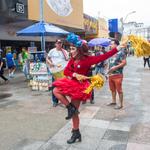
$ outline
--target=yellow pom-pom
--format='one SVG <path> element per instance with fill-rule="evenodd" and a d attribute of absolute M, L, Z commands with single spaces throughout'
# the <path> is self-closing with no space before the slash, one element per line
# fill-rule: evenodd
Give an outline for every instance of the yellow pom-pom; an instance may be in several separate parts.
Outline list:
<path fill-rule="evenodd" d="M 95 75 L 90 78 L 91 82 L 90 86 L 84 91 L 84 93 L 89 94 L 95 87 L 98 88 L 102 88 L 104 84 L 104 77 L 100 74 L 96 75 Z"/>
<path fill-rule="evenodd" d="M 131 41 L 132 45 L 132 46 L 135 50 L 135 55 L 138 57 L 145 56 L 149 56 L 150 54 L 150 43 L 144 39 L 140 37 L 138 37 L 134 35 L 130 35 L 128 36 L 130 41 Z"/>

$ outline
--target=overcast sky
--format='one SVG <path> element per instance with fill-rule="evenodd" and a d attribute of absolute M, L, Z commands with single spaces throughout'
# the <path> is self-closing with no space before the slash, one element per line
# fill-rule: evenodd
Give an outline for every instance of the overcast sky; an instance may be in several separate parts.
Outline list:
<path fill-rule="evenodd" d="M 137 12 L 130 15 L 129 14 L 127 18 L 124 22 L 135 21 L 139 23 L 143 22 L 146 26 L 149 25 L 150 27 L 150 0 L 83 0 L 84 8 L 84 12 L 92 16 L 98 17 L 98 11 L 100 15 L 100 17 L 105 17 L 106 19 L 121 18 L 121 17 L 125 18 L 127 14 L 133 11 L 135 11 Z"/>

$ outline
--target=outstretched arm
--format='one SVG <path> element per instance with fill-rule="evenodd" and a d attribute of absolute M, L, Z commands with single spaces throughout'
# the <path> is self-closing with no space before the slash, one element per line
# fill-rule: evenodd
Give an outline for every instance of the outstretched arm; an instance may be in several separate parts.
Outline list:
<path fill-rule="evenodd" d="M 98 63 L 103 61 L 107 59 L 112 56 L 118 52 L 117 48 L 115 48 L 106 53 L 98 56 L 90 56 L 88 61 L 90 65 L 98 64 Z"/>

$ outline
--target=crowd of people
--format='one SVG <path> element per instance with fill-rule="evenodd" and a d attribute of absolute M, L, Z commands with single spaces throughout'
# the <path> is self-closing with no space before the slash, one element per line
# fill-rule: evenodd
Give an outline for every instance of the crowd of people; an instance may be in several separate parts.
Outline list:
<path fill-rule="evenodd" d="M 18 52 L 17 54 L 16 50 L 12 50 L 11 48 L 6 49 L 4 53 L 4 50 L 0 49 L 0 77 L 5 81 L 3 82 L 8 83 L 10 79 L 15 77 L 15 73 L 16 69 L 19 70 L 21 70 L 24 74 L 27 80 L 29 73 L 29 68 L 28 64 L 29 66 L 28 59 L 29 55 L 27 50 L 24 46 L 19 54 Z M 4 72 L 6 69 L 7 67 L 8 73 L 8 77 L 6 77 L 4 76 Z"/>

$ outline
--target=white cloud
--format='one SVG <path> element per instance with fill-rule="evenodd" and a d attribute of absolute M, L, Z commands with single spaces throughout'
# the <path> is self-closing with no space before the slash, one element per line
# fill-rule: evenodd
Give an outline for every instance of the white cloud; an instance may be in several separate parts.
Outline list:
<path fill-rule="evenodd" d="M 143 22 L 146 25 L 150 25 L 150 21 L 149 17 L 150 13 L 150 0 L 123 0 L 125 1 L 119 0 L 83 0 L 84 4 L 84 12 L 92 16 L 98 16 L 98 12 L 100 12 L 100 17 L 105 17 L 108 19 L 125 17 L 129 12 L 135 11 L 137 12 L 128 16 L 126 22 L 133 21 L 139 22 Z"/>

